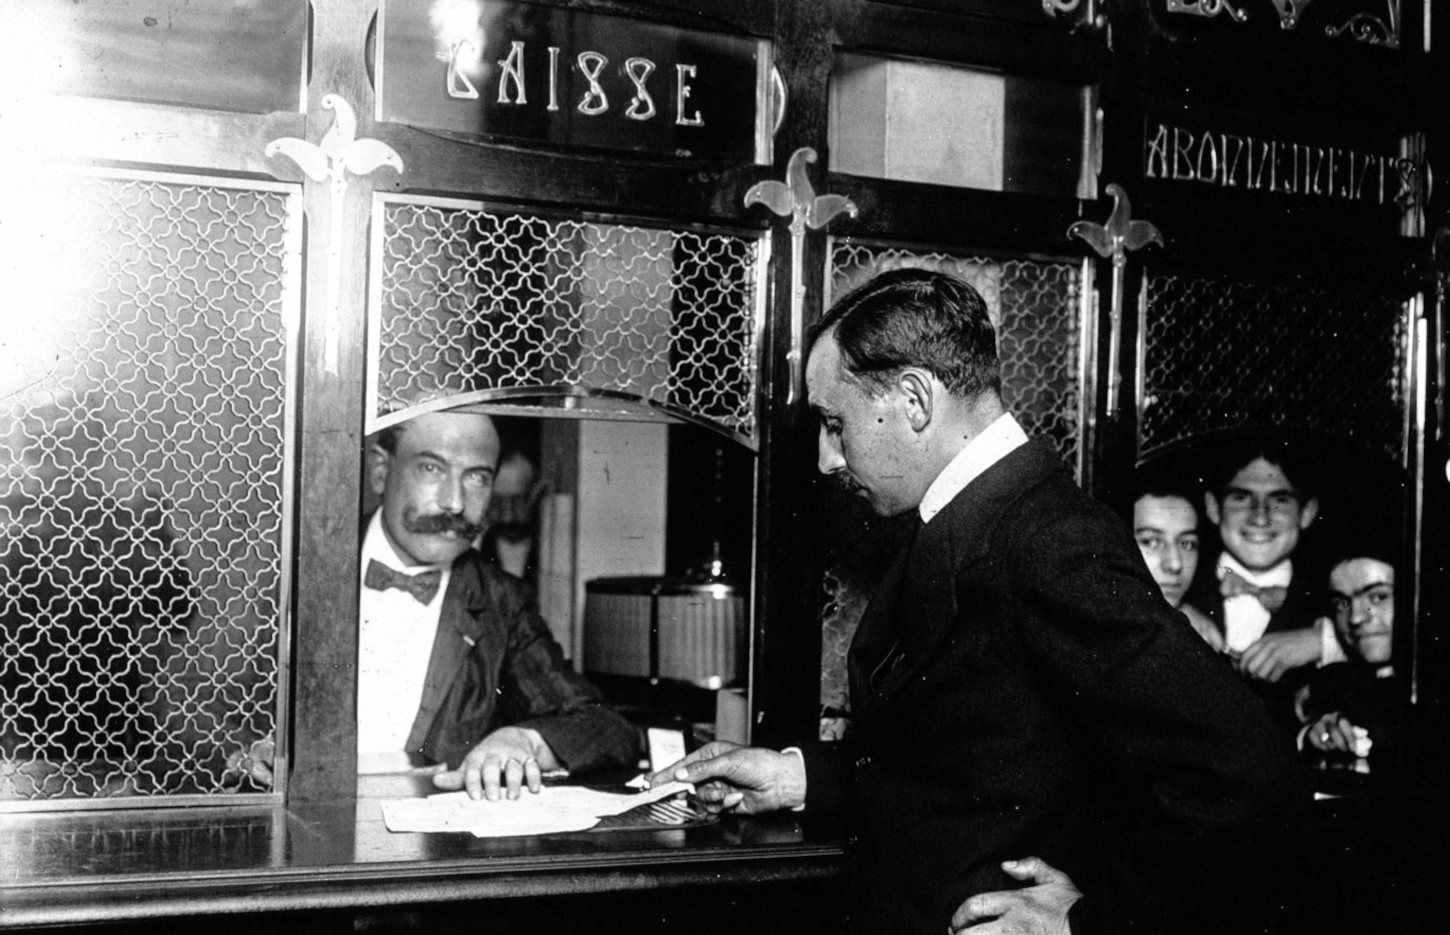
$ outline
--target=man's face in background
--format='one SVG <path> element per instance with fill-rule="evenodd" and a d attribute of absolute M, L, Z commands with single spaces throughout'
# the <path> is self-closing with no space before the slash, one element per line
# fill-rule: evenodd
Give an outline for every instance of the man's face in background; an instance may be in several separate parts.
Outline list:
<path fill-rule="evenodd" d="M 1198 515 L 1192 504 L 1184 497 L 1144 495 L 1135 502 L 1133 521 L 1134 535 L 1145 562 L 1168 603 L 1176 609 L 1182 603 L 1196 572 L 1199 556 Z"/>
<path fill-rule="evenodd" d="M 1299 542 L 1301 533 L 1311 525 L 1317 515 L 1318 505 L 1314 498 L 1305 498 L 1280 467 L 1260 457 L 1239 470 L 1218 494 L 1208 493 L 1205 498 L 1207 515 L 1218 527 L 1224 548 L 1247 569 L 1261 571 L 1271 568 L 1290 557 Z"/>
<path fill-rule="evenodd" d="M 1387 665 L 1392 659 L 1392 643 L 1394 612 L 1394 568 L 1374 558 L 1356 558 L 1343 561 L 1333 567 L 1329 577 L 1330 601 L 1337 633 L 1346 651 L 1373 665 Z"/>

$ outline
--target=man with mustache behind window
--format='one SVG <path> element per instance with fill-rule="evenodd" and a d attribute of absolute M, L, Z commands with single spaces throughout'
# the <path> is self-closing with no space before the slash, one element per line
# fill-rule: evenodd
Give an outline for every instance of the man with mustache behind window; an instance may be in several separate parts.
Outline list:
<path fill-rule="evenodd" d="M 362 546 L 359 637 L 358 746 L 360 772 L 392 771 L 423 763 L 447 764 L 433 779 L 441 789 L 466 789 L 472 798 L 517 797 L 523 787 L 537 793 L 543 772 L 561 768 L 576 772 L 637 764 L 638 736 L 632 725 L 603 705 L 597 689 L 572 669 L 539 613 L 530 586 L 486 562 L 473 545 L 483 531 L 501 446 L 491 418 L 480 413 L 445 412 L 424 414 L 379 433 L 368 451 L 368 482 L 383 501 L 368 523 Z"/>

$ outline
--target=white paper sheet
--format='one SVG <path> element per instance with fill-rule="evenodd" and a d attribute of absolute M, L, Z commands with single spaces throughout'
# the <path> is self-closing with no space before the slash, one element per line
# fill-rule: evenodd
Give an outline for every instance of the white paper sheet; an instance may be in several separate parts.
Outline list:
<path fill-rule="evenodd" d="M 545 834 L 587 830 L 603 817 L 620 814 L 632 808 L 670 797 L 680 792 L 694 790 L 689 783 L 672 782 L 637 794 L 607 793 L 576 786 L 544 786 L 537 795 L 524 790 L 517 800 L 470 800 L 464 792 L 444 793 L 423 798 L 385 800 L 380 804 L 385 824 L 391 832 L 468 832 L 480 837 L 496 837 Z"/>

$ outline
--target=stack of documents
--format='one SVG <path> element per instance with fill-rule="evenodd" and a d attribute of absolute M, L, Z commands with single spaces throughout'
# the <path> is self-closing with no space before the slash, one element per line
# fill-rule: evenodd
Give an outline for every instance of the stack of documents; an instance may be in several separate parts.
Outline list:
<path fill-rule="evenodd" d="M 617 815 L 634 808 L 694 790 L 688 783 L 671 782 L 636 794 L 615 794 L 574 786 L 544 786 L 537 794 L 522 790 L 518 799 L 470 800 L 465 792 L 453 792 L 418 798 L 384 800 L 381 805 L 385 826 L 392 832 L 469 832 L 479 837 L 497 837 L 583 831 L 592 827 L 603 817 Z"/>

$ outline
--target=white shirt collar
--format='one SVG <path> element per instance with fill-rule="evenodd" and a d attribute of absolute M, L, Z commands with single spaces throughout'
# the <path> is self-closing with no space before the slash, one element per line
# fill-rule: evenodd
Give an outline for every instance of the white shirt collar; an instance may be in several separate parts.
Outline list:
<path fill-rule="evenodd" d="M 1008 454 L 1028 441 L 1026 434 L 1010 413 L 1004 413 L 973 439 L 959 452 L 930 485 L 919 506 L 919 514 L 924 524 L 928 522 L 974 480 Z"/>
<path fill-rule="evenodd" d="M 1228 552 L 1224 551 L 1220 555 L 1216 569 L 1217 578 L 1222 581 L 1228 571 L 1232 571 L 1241 578 L 1257 587 L 1287 587 L 1291 584 L 1293 571 L 1291 560 L 1287 558 L 1269 569 L 1261 571 L 1253 571 L 1246 568 Z"/>

